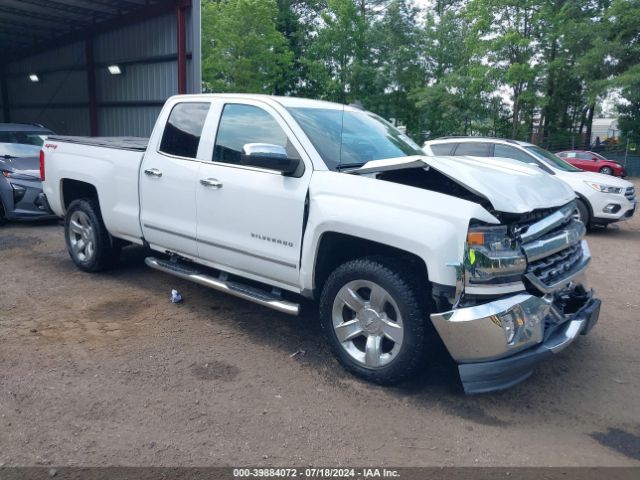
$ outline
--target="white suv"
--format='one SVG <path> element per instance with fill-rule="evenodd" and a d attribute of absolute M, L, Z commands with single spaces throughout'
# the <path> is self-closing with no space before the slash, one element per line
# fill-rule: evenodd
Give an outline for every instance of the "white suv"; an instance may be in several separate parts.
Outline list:
<path fill-rule="evenodd" d="M 636 210 L 637 198 L 633 184 L 625 180 L 603 174 L 583 171 L 571 165 L 557 156 L 535 145 L 525 142 L 505 139 L 472 137 L 445 137 L 425 142 L 423 148 L 426 154 L 432 156 L 451 155 L 455 156 L 502 157 L 536 165 L 548 173 L 566 182 L 575 191 L 580 218 L 587 226 L 602 225 L 631 218 Z"/>

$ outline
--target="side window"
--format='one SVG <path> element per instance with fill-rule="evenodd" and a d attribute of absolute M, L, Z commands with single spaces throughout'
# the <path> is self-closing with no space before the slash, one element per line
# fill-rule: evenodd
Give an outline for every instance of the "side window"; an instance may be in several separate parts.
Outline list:
<path fill-rule="evenodd" d="M 585 160 L 590 160 L 592 159 L 592 155 L 585 153 L 578 153 L 577 156 L 578 159 Z"/>
<path fill-rule="evenodd" d="M 429 146 L 434 155 L 450 155 L 451 153 L 452 148 L 454 144 L 448 143 L 442 143 L 438 144 L 434 144 L 430 145 Z"/>
<path fill-rule="evenodd" d="M 455 156 L 468 155 L 475 156 L 486 157 L 490 156 L 490 151 L 491 143 L 471 142 L 459 143 L 455 151 Z"/>
<path fill-rule="evenodd" d="M 220 120 L 213 153 L 213 161 L 234 164 L 241 164 L 244 144 L 259 143 L 277 145 L 286 148 L 288 158 L 300 159 L 300 156 L 288 139 L 287 135 L 273 117 L 266 111 L 256 106 L 239 104 L 226 104 Z"/>
<path fill-rule="evenodd" d="M 500 144 L 495 144 L 494 153 L 494 157 L 500 157 L 512 159 L 520 161 L 524 163 L 537 163 L 532 157 L 525 153 L 513 147 Z"/>
<path fill-rule="evenodd" d="M 190 158 L 196 158 L 199 144 L 206 117 L 210 107 L 210 103 L 189 103 L 177 103 L 172 110 L 164 130 L 160 146 L 160 151 L 167 154 Z"/>

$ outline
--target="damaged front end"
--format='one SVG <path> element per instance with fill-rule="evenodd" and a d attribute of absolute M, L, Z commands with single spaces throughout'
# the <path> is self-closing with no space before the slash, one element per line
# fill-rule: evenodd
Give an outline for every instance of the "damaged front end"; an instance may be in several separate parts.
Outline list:
<path fill-rule="evenodd" d="M 584 285 L 584 272 L 591 258 L 587 243 L 582 239 L 586 231 L 584 225 L 573 218 L 576 205 L 572 202 L 561 208 L 544 212 L 536 217 L 529 215 L 500 220 L 509 223 L 498 225 L 471 225 L 468 233 L 463 264 L 455 265 L 458 280 L 452 309 L 441 313 L 432 314 L 431 319 L 451 355 L 459 364 L 459 372 L 466 393 L 480 393 L 507 388 L 527 378 L 532 372 L 535 364 L 565 348 L 580 334 L 587 334 L 598 320 L 600 302 Z"/>

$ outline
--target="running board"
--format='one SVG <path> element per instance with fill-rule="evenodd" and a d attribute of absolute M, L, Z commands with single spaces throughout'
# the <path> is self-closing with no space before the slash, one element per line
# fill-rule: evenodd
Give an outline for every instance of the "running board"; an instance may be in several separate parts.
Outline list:
<path fill-rule="evenodd" d="M 299 304 L 283 300 L 275 293 L 268 292 L 252 286 L 227 280 L 229 274 L 223 273 L 217 278 L 201 272 L 196 269 L 184 264 L 167 260 L 160 259 L 153 257 L 147 257 L 145 260 L 146 265 L 157 270 L 168 273 L 183 279 L 188 280 L 213 289 L 228 293 L 229 294 L 290 315 L 298 315 L 300 308 Z"/>

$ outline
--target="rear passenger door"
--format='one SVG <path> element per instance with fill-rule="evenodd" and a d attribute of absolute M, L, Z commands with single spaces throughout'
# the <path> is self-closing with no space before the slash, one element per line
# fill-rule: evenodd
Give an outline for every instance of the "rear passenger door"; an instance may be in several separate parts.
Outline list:
<path fill-rule="evenodd" d="M 196 101 L 184 101 L 174 105 L 165 123 L 161 138 L 156 146 L 150 143 L 141 168 L 139 185 L 141 210 L 140 215 L 143 233 L 145 238 L 152 248 L 162 251 L 166 250 L 190 257 L 197 257 L 196 232 L 196 188 L 200 164 L 205 149 L 200 142 L 204 125 L 210 108 L 210 102 Z"/>

